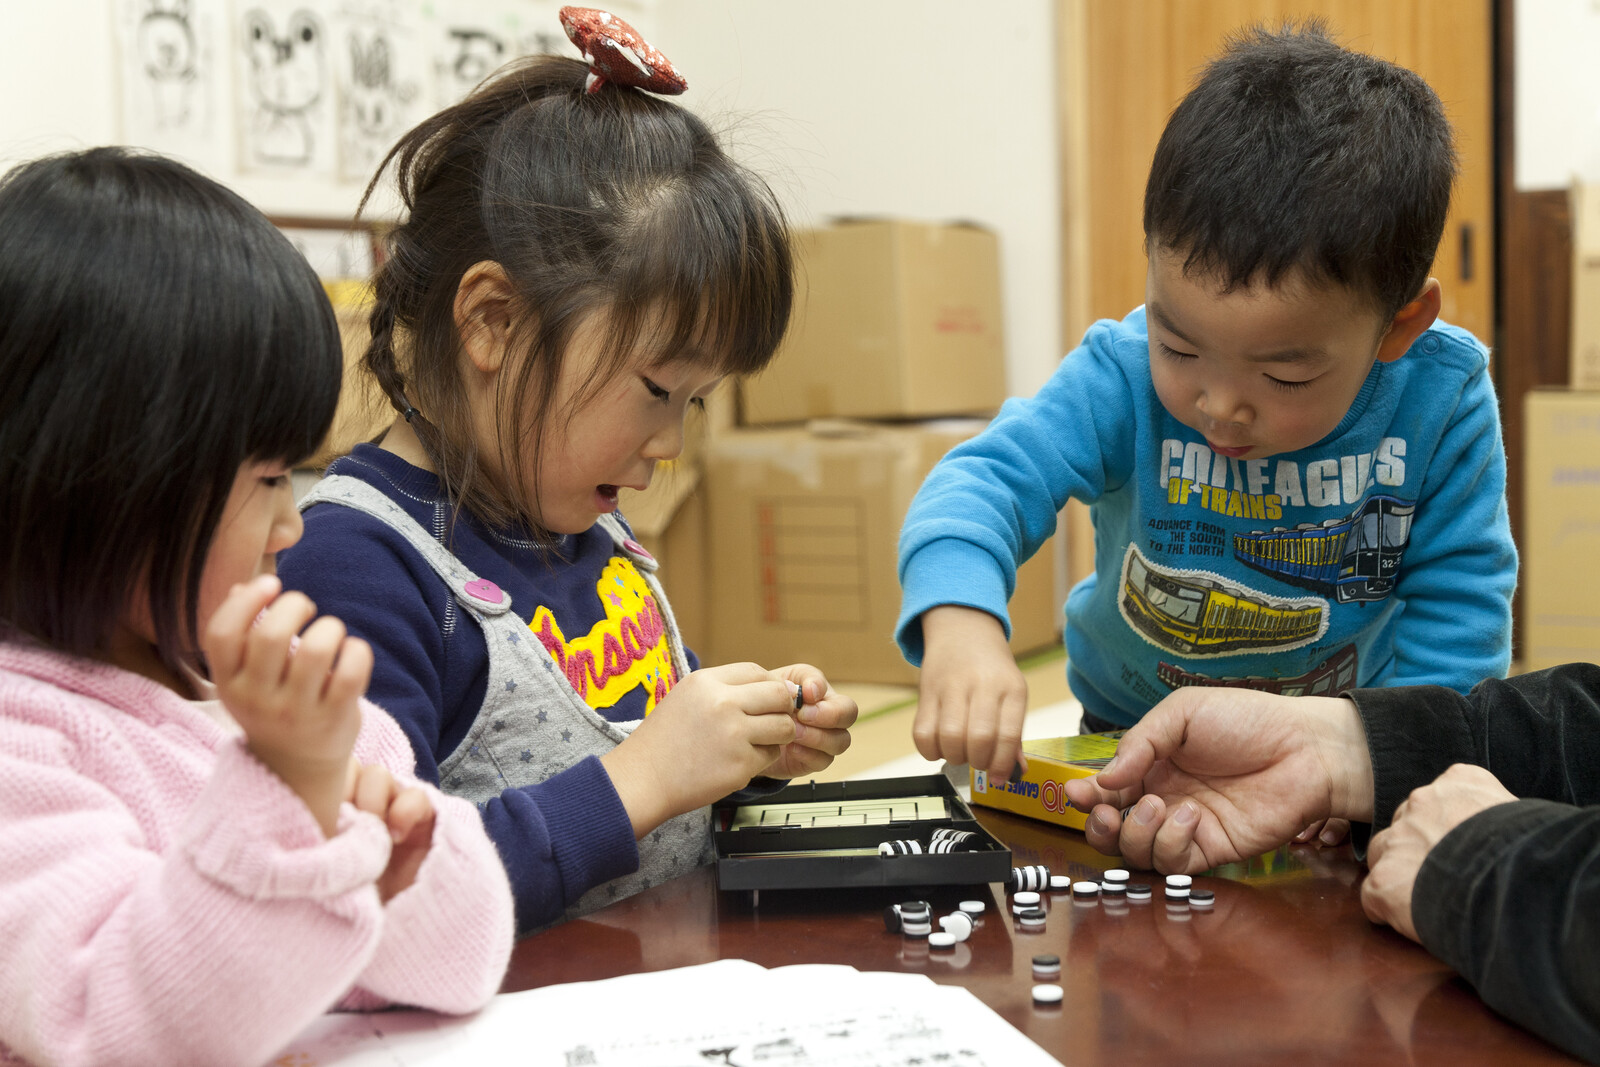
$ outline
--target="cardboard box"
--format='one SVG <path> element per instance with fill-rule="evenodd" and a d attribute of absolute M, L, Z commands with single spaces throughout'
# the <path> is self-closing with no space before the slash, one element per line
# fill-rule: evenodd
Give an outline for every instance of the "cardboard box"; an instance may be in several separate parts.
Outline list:
<path fill-rule="evenodd" d="M 1523 661 L 1529 671 L 1573 661 L 1600 661 L 1600 532 L 1600 391 L 1532 390 L 1525 396 L 1525 517 L 1520 536 L 1524 610 Z"/>
<path fill-rule="evenodd" d="M 985 420 L 965 419 L 916 424 L 816 423 L 804 428 L 736 430 L 708 443 L 706 465 L 710 528 L 711 646 L 716 662 L 750 660 L 773 667 L 797 661 L 814 663 L 835 680 L 915 685 L 918 672 L 902 658 L 892 636 L 901 601 L 896 569 L 898 533 L 911 499 L 934 464 L 950 448 L 981 430 Z M 1054 550 L 1048 544 L 1022 568 L 1010 608 L 1014 650 L 1025 653 L 1058 641 L 1061 603 L 1056 594 Z"/>
<path fill-rule="evenodd" d="M 1091 776 L 1103 768 L 1115 754 L 1124 730 L 1105 733 L 1024 741 L 1022 746 L 1028 762 L 1027 772 L 1020 781 L 1002 781 L 977 768 L 971 770 L 971 803 L 1015 813 L 1080 830 L 1084 828 L 1087 816 L 1073 808 L 1067 799 L 1063 786 L 1066 780 Z"/>
<path fill-rule="evenodd" d="M 796 234 L 798 281 L 795 307 L 786 340 L 766 372 L 742 383 L 742 418 L 747 425 L 803 422 L 817 417 L 924 418 L 956 414 L 992 414 L 1006 398 L 998 241 L 992 232 L 967 224 L 934 224 L 882 220 L 845 222 Z"/>
<path fill-rule="evenodd" d="M 1569 384 L 1580 389 L 1600 389 L 1600 184 L 1575 183 L 1571 191 L 1571 211 L 1573 248 L 1572 295 Z"/>

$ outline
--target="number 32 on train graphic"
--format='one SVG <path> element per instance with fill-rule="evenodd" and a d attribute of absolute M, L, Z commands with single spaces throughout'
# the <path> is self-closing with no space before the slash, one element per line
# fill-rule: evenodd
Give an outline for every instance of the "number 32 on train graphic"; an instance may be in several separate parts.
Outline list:
<path fill-rule="evenodd" d="M 1222 655 L 1285 650 L 1311 644 L 1327 629 L 1327 601 L 1319 597 L 1279 597 L 1241 585 L 1213 572 L 1166 569 L 1153 564 L 1131 543 L 1124 561 L 1121 608 L 1128 623 L 1159 647 L 1187 655 Z M 1376 494 L 1348 515 L 1321 523 L 1232 535 L 1235 559 L 1288 584 L 1311 590 L 1340 603 L 1381 601 L 1391 594 L 1416 511 L 1414 502 Z"/>

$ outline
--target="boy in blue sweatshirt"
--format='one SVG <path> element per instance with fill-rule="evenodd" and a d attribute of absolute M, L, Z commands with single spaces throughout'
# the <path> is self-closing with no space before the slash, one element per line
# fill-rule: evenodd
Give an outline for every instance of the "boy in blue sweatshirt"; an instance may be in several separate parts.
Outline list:
<path fill-rule="evenodd" d="M 1440 684 L 1462 691 L 1509 668 L 1510 604 L 1517 564 L 1505 502 L 1505 462 L 1486 348 L 1467 332 L 1439 321 L 1440 283 L 1427 275 L 1444 226 L 1456 166 L 1450 127 L 1437 97 L 1415 73 L 1335 45 L 1315 25 L 1302 32 L 1252 32 L 1232 42 L 1173 113 L 1155 152 L 1145 194 L 1147 302 L 1120 322 L 1098 321 L 1034 398 L 1010 400 L 983 434 L 953 450 L 932 472 L 911 506 L 899 542 L 903 605 L 896 635 L 907 658 L 923 668 L 914 736 L 921 754 L 1008 774 L 1018 758 L 1027 687 L 1006 644 L 1015 570 L 1049 538 L 1069 497 L 1090 503 L 1095 531 L 1095 570 L 1066 600 L 1067 678 L 1090 730 L 1125 728 L 1176 686 L 1221 684 L 1295 695 L 1390 685 Z"/>

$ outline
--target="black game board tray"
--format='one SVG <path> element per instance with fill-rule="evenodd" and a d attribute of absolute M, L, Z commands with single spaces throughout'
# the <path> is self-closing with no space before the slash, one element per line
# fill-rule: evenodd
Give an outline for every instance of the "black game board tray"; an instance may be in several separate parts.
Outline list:
<path fill-rule="evenodd" d="M 739 804 L 721 802 L 712 810 L 719 889 L 730 890 L 961 885 L 1008 881 L 1011 867 L 1011 851 L 978 823 L 971 810 L 943 774 L 844 782 L 793 784 L 769 796 Z M 935 854 L 926 852 L 934 831 L 941 828 L 974 832 L 970 850 Z M 924 853 L 883 856 L 878 853 L 879 843 L 892 840 L 917 840 Z"/>

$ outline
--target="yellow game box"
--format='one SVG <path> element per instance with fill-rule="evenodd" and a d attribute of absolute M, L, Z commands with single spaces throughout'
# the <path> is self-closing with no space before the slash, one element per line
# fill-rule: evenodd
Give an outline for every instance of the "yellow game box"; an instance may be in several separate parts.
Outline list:
<path fill-rule="evenodd" d="M 1007 811 L 1080 830 L 1085 826 L 1086 816 L 1072 807 L 1063 788 L 1066 779 L 1087 777 L 1101 770 L 1116 753 L 1118 742 L 1125 731 L 1110 732 L 1024 741 L 1022 747 L 1028 762 L 1027 771 L 1019 782 L 998 779 L 977 768 L 971 770 L 971 803 Z"/>

